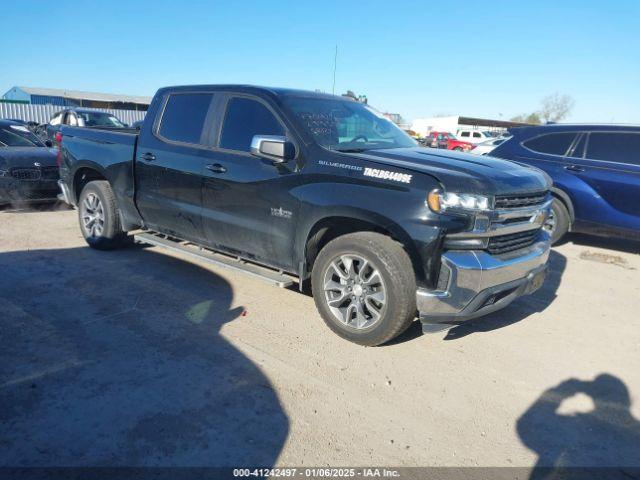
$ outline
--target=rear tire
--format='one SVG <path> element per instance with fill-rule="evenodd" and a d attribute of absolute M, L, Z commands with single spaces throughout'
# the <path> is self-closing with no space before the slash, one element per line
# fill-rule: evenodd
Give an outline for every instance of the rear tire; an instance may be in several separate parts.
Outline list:
<path fill-rule="evenodd" d="M 108 182 L 104 180 L 97 180 L 87 183 L 81 191 L 78 206 L 80 229 L 85 240 L 90 247 L 100 250 L 108 250 L 120 248 L 132 242 L 132 238 L 122 229 L 122 225 L 114 194 Z"/>
<path fill-rule="evenodd" d="M 570 226 L 570 218 L 568 210 L 562 201 L 554 197 L 551 206 L 551 216 L 544 225 L 545 230 L 551 234 L 551 243 L 556 244 L 561 240 L 568 231 Z"/>
<path fill-rule="evenodd" d="M 360 345 L 375 346 L 385 343 L 402 333 L 414 320 L 416 313 L 416 281 L 411 261 L 401 244 L 384 235 L 371 232 L 359 232 L 339 237 L 328 243 L 319 253 L 314 263 L 311 276 L 313 297 L 319 312 L 327 325 L 339 336 Z"/>
<path fill-rule="evenodd" d="M 460 147 L 454 147 L 453 150 L 456 151 L 460 151 L 460 152 L 464 150 Z"/>

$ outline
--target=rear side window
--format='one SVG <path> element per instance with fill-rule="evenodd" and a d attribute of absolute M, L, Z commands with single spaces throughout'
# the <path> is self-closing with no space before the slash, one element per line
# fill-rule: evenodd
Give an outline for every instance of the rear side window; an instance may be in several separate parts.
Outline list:
<path fill-rule="evenodd" d="M 228 104 L 220 141 L 220 147 L 226 149 L 249 152 L 252 139 L 254 135 L 284 135 L 284 129 L 272 113 L 261 103 L 252 99 L 235 97 L 231 99 Z"/>
<path fill-rule="evenodd" d="M 586 141 L 587 135 L 585 134 L 580 137 L 580 138 L 578 142 L 573 149 L 573 151 L 568 153 L 570 157 L 579 158 L 583 158 L 584 154 L 584 148 Z"/>
<path fill-rule="evenodd" d="M 182 93 L 180 94 L 171 94 L 168 99 L 163 113 L 160 126 L 158 132 L 162 137 L 168 140 L 193 144 L 199 144 L 204 124 L 213 96 L 211 93 Z"/>
<path fill-rule="evenodd" d="M 468 137 L 470 136 L 470 132 L 466 131 L 462 132 L 461 131 L 461 137 Z"/>
<path fill-rule="evenodd" d="M 474 132 L 473 135 L 474 138 L 482 138 L 482 135 L 480 133 L 476 132 Z"/>
<path fill-rule="evenodd" d="M 619 133 L 597 132 L 595 133 L 590 133 L 587 148 L 587 157 L 591 159 L 602 160 L 623 163 L 640 165 L 640 134 L 632 133 Z"/>
<path fill-rule="evenodd" d="M 50 122 L 50 125 L 57 125 L 61 124 L 63 113 L 59 113 L 57 114 L 51 118 Z"/>
<path fill-rule="evenodd" d="M 523 145 L 527 148 L 536 152 L 547 154 L 560 155 L 565 155 L 568 149 L 575 137 L 576 133 L 553 133 L 539 136 L 524 142 Z"/>

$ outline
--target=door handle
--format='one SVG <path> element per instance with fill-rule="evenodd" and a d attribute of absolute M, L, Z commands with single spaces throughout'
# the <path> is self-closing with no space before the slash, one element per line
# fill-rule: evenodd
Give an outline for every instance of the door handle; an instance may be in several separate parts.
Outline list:
<path fill-rule="evenodd" d="M 224 173 L 228 170 L 224 166 L 218 163 L 214 164 L 209 164 L 205 167 L 209 170 L 214 173 Z"/>
<path fill-rule="evenodd" d="M 155 155 L 149 152 L 143 153 L 140 157 L 142 160 L 150 162 L 155 161 L 156 159 Z"/>
<path fill-rule="evenodd" d="M 569 166 L 565 166 L 564 169 L 571 172 L 584 172 L 585 170 L 584 168 L 576 165 L 567 165 Z"/>

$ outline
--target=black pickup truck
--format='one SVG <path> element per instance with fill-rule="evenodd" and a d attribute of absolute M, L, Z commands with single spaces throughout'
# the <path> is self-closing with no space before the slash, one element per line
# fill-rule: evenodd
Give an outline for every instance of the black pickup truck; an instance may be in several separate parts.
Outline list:
<path fill-rule="evenodd" d="M 363 345 L 379 345 L 397 336 L 419 316 L 425 331 L 438 330 L 502 308 L 519 296 L 535 291 L 544 280 L 550 245 L 549 236 L 543 227 L 551 202 L 549 178 L 541 171 L 502 160 L 423 148 L 375 110 L 351 99 L 304 91 L 232 85 L 165 87 L 154 96 L 141 130 L 62 127 L 60 185 L 67 202 L 78 207 L 81 232 L 90 246 L 106 250 L 126 245 L 134 234 L 138 240 L 191 254 L 286 286 L 297 280 L 301 289 L 309 283 L 318 309 L 328 326 L 340 336 Z"/>

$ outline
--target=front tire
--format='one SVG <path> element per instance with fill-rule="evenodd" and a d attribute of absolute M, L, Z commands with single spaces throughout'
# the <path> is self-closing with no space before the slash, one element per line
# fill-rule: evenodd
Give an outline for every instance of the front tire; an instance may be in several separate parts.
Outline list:
<path fill-rule="evenodd" d="M 97 180 L 87 183 L 81 192 L 78 204 L 78 211 L 80 227 L 83 237 L 90 247 L 100 250 L 109 250 L 119 248 L 131 242 L 131 240 L 123 230 L 119 211 L 116 204 L 115 196 L 108 182 L 103 180 Z"/>
<path fill-rule="evenodd" d="M 312 270 L 312 292 L 318 310 L 326 324 L 338 335 L 359 345 L 376 346 L 385 343 L 402 333 L 414 320 L 416 312 L 416 281 L 411 261 L 401 244 L 384 235 L 371 232 L 358 232 L 339 237 L 328 243 L 319 253 Z"/>
<path fill-rule="evenodd" d="M 570 218 L 568 210 L 562 201 L 554 197 L 551 206 L 551 214 L 544 225 L 545 230 L 551 235 L 551 243 L 556 244 L 561 241 L 561 240 L 568 231 L 570 226 Z"/>

